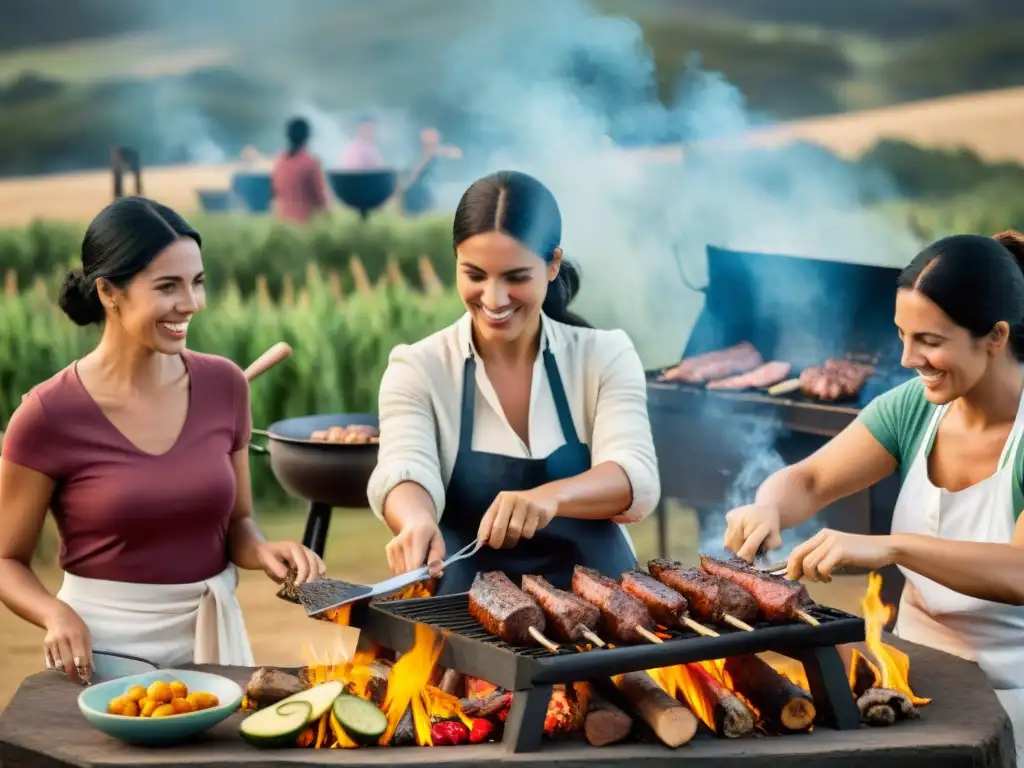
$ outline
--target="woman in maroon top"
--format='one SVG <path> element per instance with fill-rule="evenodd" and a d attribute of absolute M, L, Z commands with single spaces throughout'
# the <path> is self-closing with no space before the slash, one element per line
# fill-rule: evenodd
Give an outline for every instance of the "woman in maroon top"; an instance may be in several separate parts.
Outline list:
<path fill-rule="evenodd" d="M 329 198 L 321 162 L 306 149 L 310 135 L 310 125 L 304 118 L 293 118 L 287 125 L 286 132 L 289 145 L 288 150 L 276 159 L 272 175 L 272 182 L 276 213 L 280 218 L 297 223 L 307 223 L 315 213 L 326 211 L 329 205 Z"/>
<path fill-rule="evenodd" d="M 325 569 L 319 557 L 296 542 L 265 542 L 253 518 L 247 445 L 251 428 L 248 384 L 241 370 L 227 359 L 186 350 L 188 323 L 205 305 L 200 236 L 173 210 L 143 198 L 126 196 L 106 207 L 90 224 L 82 245 L 83 269 L 70 272 L 61 287 L 60 306 L 77 325 L 104 324 L 98 347 L 30 391 L 13 415 L 0 452 L 0 599 L 17 615 L 45 629 L 46 665 L 64 669 L 71 677 L 89 677 L 93 648 L 142 656 L 166 667 L 184 663 L 252 664 L 252 656 L 235 593 L 238 568 L 261 570 L 281 581 L 293 565 L 301 582 L 320 577 Z M 66 577 L 57 597 L 48 593 L 30 567 L 47 508 L 53 512 L 61 537 L 60 561 Z"/>

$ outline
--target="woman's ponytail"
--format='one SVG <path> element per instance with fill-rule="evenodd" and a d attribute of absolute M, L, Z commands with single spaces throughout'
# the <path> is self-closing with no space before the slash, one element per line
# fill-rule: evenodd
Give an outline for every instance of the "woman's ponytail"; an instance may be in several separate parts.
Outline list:
<path fill-rule="evenodd" d="M 569 305 L 578 293 L 580 286 L 580 274 L 577 268 L 570 262 L 563 259 L 556 278 L 548 284 L 547 294 L 542 306 L 542 311 L 551 319 L 568 325 L 580 327 L 591 327 L 585 320 L 568 309 Z"/>

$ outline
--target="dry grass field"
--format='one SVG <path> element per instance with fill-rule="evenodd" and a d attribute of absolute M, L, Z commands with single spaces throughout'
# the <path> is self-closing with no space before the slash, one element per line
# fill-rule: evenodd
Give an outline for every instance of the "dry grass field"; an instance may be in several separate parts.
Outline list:
<path fill-rule="evenodd" d="M 1024 118 L 1024 87 L 905 104 L 887 108 L 805 120 L 752 132 L 747 139 L 753 144 L 771 146 L 797 139 L 816 142 L 847 158 L 858 155 L 882 138 L 902 139 L 932 148 L 970 148 L 989 161 L 1013 161 L 1024 163 L 1024 143 L 1020 139 Z M 99 171 L 0 180 L 0 226 L 21 226 L 36 218 L 69 221 L 87 221 L 112 198 L 112 182 L 109 172 Z M 238 165 L 184 166 L 144 168 L 143 192 L 186 213 L 198 207 L 197 188 L 226 189 Z M 651 159 L 671 161 L 682 153 L 678 146 L 636 152 Z"/>
<path fill-rule="evenodd" d="M 245 572 L 238 591 L 257 664 L 284 665 L 305 663 L 304 645 L 310 643 L 316 651 L 327 653 L 339 642 L 339 629 L 307 619 L 301 609 L 275 597 L 277 586 L 260 573 Z M 383 552 L 390 533 L 367 509 L 335 512 L 327 548 L 329 575 L 353 581 L 371 582 L 387 575 Z M 5 706 L 24 677 L 43 669 L 42 631 L 22 621 L 0 606 L 0 690 L 0 708 Z M 860 599 L 867 586 L 866 576 L 844 576 L 827 585 L 813 585 L 811 592 L 817 600 L 854 613 L 860 613 Z M 695 556 L 696 529 L 694 515 L 675 508 L 669 521 L 670 555 L 691 562 Z M 270 515 L 262 524 L 268 538 L 300 538 L 304 519 L 297 511 Z M 656 521 L 652 518 L 634 527 L 633 536 L 641 561 L 656 556 Z M 52 592 L 59 588 L 62 575 L 47 556 L 36 568 Z M 54 532 L 48 528 L 48 549 L 53 550 Z"/>

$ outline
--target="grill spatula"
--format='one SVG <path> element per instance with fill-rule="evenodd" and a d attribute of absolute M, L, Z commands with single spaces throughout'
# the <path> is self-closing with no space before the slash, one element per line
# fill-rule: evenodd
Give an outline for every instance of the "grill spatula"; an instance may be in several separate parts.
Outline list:
<path fill-rule="evenodd" d="M 405 587 L 429 578 L 429 566 L 424 566 L 409 572 L 393 577 L 373 585 L 356 584 L 336 579 L 322 579 L 297 586 L 285 585 L 277 595 L 283 599 L 302 604 L 308 616 L 316 616 L 352 603 L 371 599 L 394 593 Z M 443 566 L 446 567 L 460 560 L 473 556 L 482 546 L 481 542 L 474 541 L 443 561 Z"/>

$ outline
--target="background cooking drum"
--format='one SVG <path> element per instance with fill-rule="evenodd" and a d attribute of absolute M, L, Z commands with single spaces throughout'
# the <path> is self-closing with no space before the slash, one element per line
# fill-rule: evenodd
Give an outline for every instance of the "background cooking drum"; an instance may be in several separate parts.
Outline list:
<path fill-rule="evenodd" d="M 267 446 L 250 443 L 252 451 L 269 455 L 271 468 L 277 481 L 288 493 L 311 503 L 302 543 L 322 557 L 324 550 L 333 508 L 367 508 L 366 488 L 371 474 L 377 462 L 378 446 L 376 442 L 346 443 L 312 439 L 312 433 L 336 427 L 371 427 L 375 432 L 378 427 L 377 415 L 365 413 L 338 413 L 290 418 L 273 423 L 267 430 L 254 430 L 254 434 L 268 438 Z"/>

